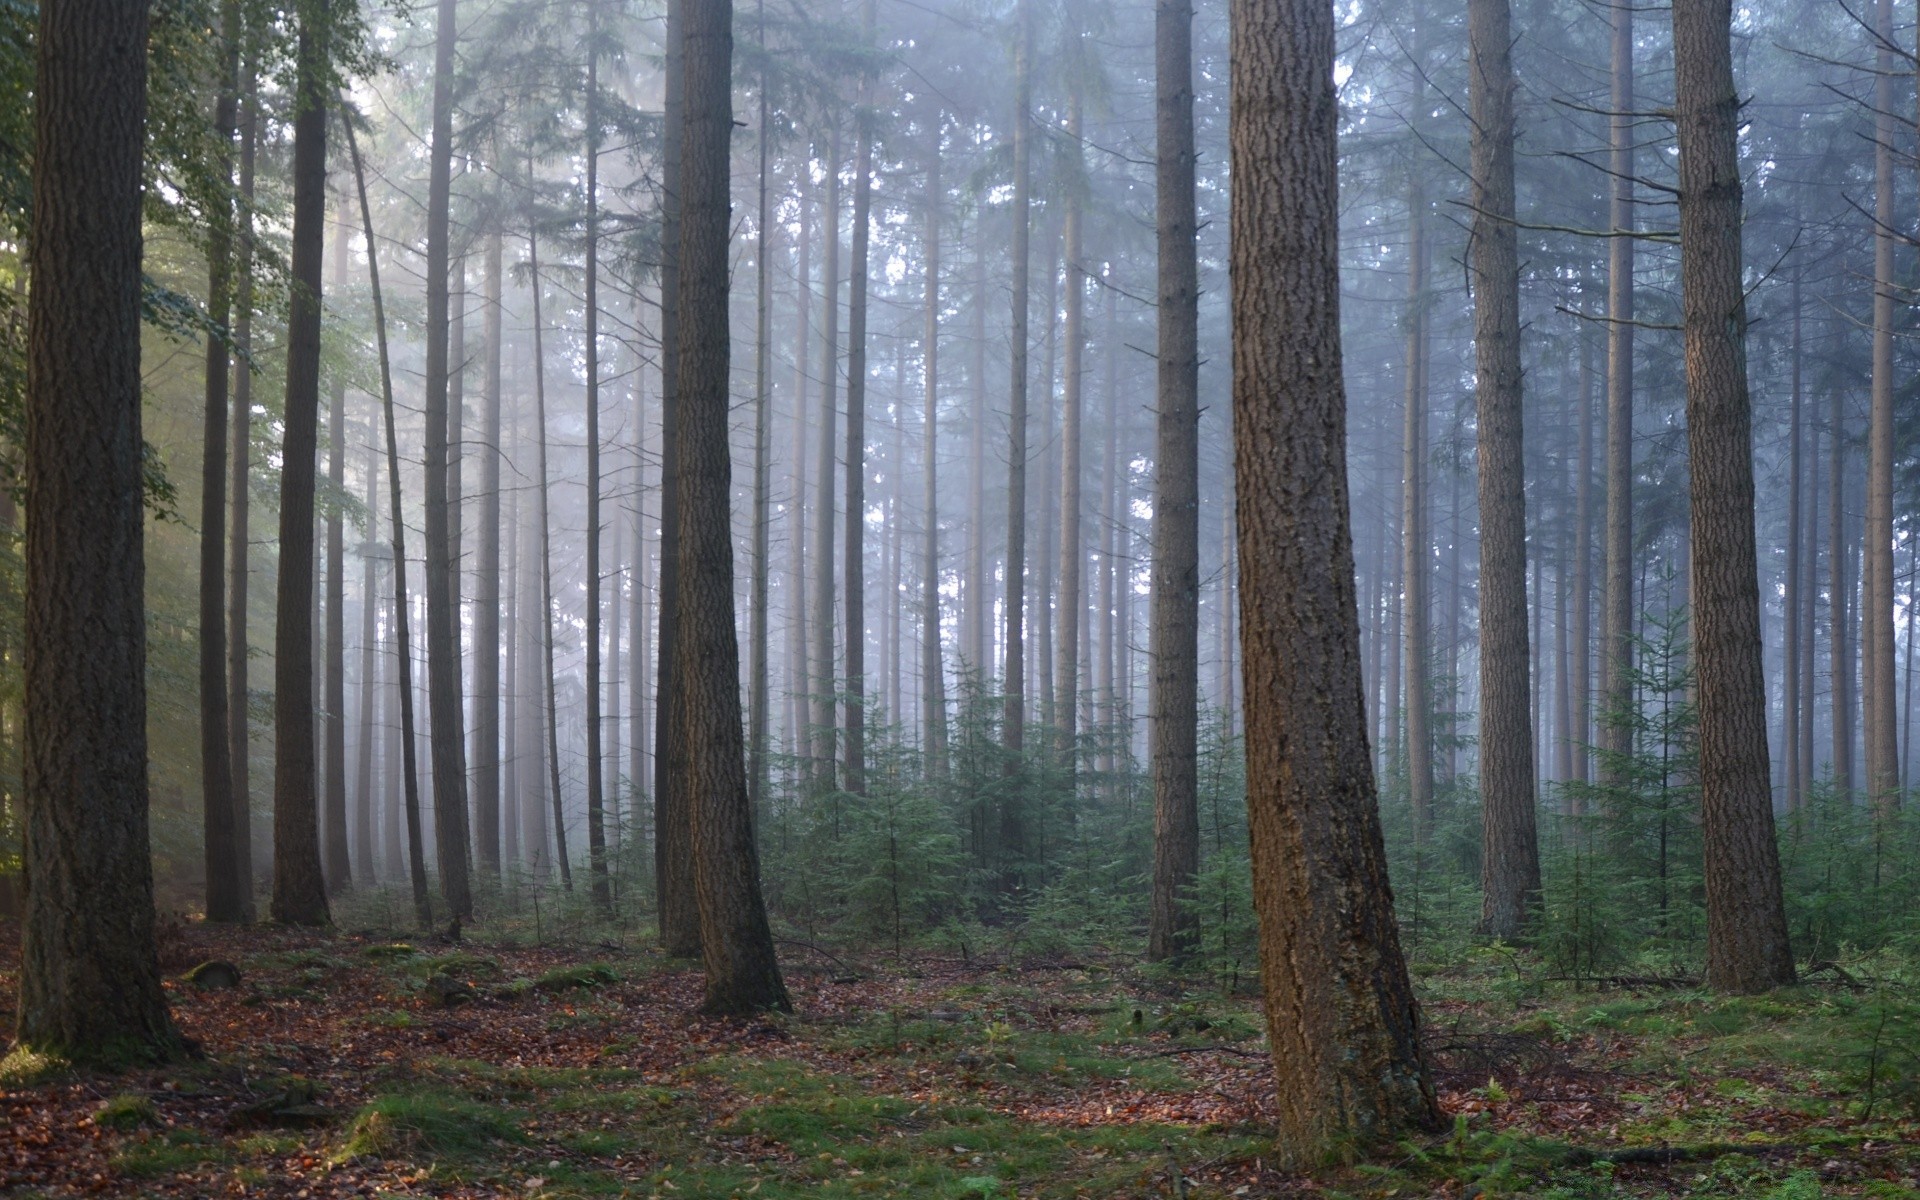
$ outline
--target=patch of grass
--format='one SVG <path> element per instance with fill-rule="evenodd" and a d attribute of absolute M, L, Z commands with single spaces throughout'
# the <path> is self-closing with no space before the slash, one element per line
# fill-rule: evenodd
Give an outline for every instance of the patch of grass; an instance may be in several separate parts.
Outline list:
<path fill-rule="evenodd" d="M 361 952 L 365 957 L 378 961 L 394 961 L 416 956 L 419 952 L 409 943 L 387 943 L 365 946 Z"/>
<path fill-rule="evenodd" d="M 209 1142 L 197 1131 L 189 1129 L 174 1129 L 157 1136 L 143 1138 L 122 1148 L 113 1155 L 110 1161 L 115 1170 L 125 1175 L 138 1178 L 149 1178 L 180 1173 L 208 1163 L 224 1161 L 228 1155 L 221 1146 Z"/>
<path fill-rule="evenodd" d="M 408 1011 L 396 1009 L 373 1010 L 363 1016 L 362 1023 L 371 1027 L 403 1030 L 415 1027 L 418 1023 L 417 1018 Z"/>
<path fill-rule="evenodd" d="M 606 963 L 594 962 L 581 964 L 572 964 L 547 971 L 534 980 L 532 986 L 535 990 L 546 992 L 557 992 L 580 989 L 593 989 L 619 982 L 622 976 L 612 967 Z"/>
<path fill-rule="evenodd" d="M 407 1155 L 471 1157 L 494 1143 L 522 1141 L 519 1126 L 508 1111 L 443 1092 L 422 1091 L 382 1096 L 361 1108 L 352 1121 L 346 1137 L 335 1157 L 338 1162 L 360 1157 L 392 1158 Z"/>
<path fill-rule="evenodd" d="M 151 1097 L 137 1093 L 120 1093 L 109 1098 L 96 1109 L 93 1120 L 98 1127 L 124 1132 L 158 1124 L 158 1114 Z"/>

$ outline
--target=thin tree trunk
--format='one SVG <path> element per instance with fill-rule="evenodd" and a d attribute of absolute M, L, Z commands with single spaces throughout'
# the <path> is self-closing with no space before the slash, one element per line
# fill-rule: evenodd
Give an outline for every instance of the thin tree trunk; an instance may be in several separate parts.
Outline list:
<path fill-rule="evenodd" d="M 770 139 L 769 75 L 766 56 L 765 2 L 756 0 L 757 34 L 763 62 L 757 89 L 757 153 L 755 379 L 749 675 L 748 754 L 749 803 L 758 827 L 764 828 L 768 783 L 768 740 L 770 696 L 769 626 L 771 398 L 770 359 L 771 316 L 770 201 L 768 166 Z"/>
<path fill-rule="evenodd" d="M 809 705 L 815 671 L 810 668 L 806 587 L 807 573 L 806 521 L 808 490 L 807 461 L 810 366 L 812 292 L 811 283 L 811 168 L 800 171 L 797 221 L 799 233 L 797 248 L 794 346 L 795 366 L 792 408 L 791 468 L 792 488 L 788 520 L 789 567 L 783 591 L 787 602 L 789 672 L 788 683 L 791 733 L 787 749 L 798 764 L 801 781 L 811 780 L 810 758 Z"/>
<path fill-rule="evenodd" d="M 971 339 L 973 347 L 971 379 L 972 403 L 968 485 L 969 541 L 962 651 L 965 669 L 983 684 L 993 671 L 994 661 L 989 630 L 992 603 L 988 569 L 986 502 L 986 440 L 989 415 L 986 380 L 986 312 L 988 305 L 987 249 L 985 235 L 985 201 L 975 212 L 975 274 L 973 294 Z"/>
<path fill-rule="evenodd" d="M 363 566 L 360 605 L 362 611 L 359 707 L 359 736 L 356 748 L 356 773 L 353 859 L 364 882 L 377 887 L 380 876 L 375 867 L 374 755 L 376 734 L 375 709 L 377 704 L 378 576 L 376 556 L 362 548 Z M 365 471 L 368 543 L 377 535 L 378 518 L 377 495 L 378 461 L 373 445 L 369 441 Z"/>
<path fill-rule="evenodd" d="M 1690 494 L 1692 623 L 1699 712 L 1699 772 L 1708 930 L 1705 982 L 1719 991 L 1754 992 L 1794 982 L 1772 811 L 1755 540 L 1751 425 L 1744 350 L 1746 317 L 1741 248 L 1742 190 L 1737 149 L 1740 100 L 1735 90 L 1730 51 L 1730 0 L 1677 0 L 1672 8 Z"/>
<path fill-rule="evenodd" d="M 1634 110 L 1633 5 L 1612 6 L 1610 156 L 1609 256 L 1607 313 L 1608 333 L 1606 428 L 1606 515 L 1600 648 L 1599 713 L 1600 782 L 1609 790 L 1626 787 L 1632 734 L 1628 711 L 1632 702 L 1633 624 L 1633 506 L 1634 238 L 1623 235 L 1636 227 L 1633 178 L 1637 131 Z"/>
<path fill-rule="evenodd" d="M 275 650 L 274 864 L 271 915 L 276 922 L 297 925 L 324 925 L 330 922 L 320 856 L 313 700 L 314 493 L 319 397 L 322 244 L 325 209 L 328 50 L 325 17 L 308 11 L 300 18 L 297 48 L 292 186 L 291 288 L 286 353 Z"/>
<path fill-rule="evenodd" d="M 1571 603 L 1570 716 L 1571 780 L 1580 786 L 1592 782 L 1590 747 L 1592 743 L 1591 700 L 1592 607 L 1593 445 L 1593 367 L 1590 340 L 1583 335 L 1580 340 L 1580 364 L 1574 492 L 1574 528 Z M 1584 809 L 1584 797 L 1577 787 L 1568 793 L 1568 812 L 1578 817 Z"/>
<path fill-rule="evenodd" d="M 503 535 L 501 512 L 503 301 L 503 238 L 497 225 L 486 234 L 483 289 L 485 354 L 483 392 L 483 434 L 479 528 L 477 532 L 474 625 L 474 812 L 480 870 L 498 879 L 502 867 L 501 764 L 501 613 L 500 540 Z"/>
<path fill-rule="evenodd" d="M 539 266 L 537 233 L 529 223 L 529 266 L 533 324 L 538 500 L 536 517 L 539 525 L 540 581 L 539 610 L 544 689 L 544 714 L 545 754 L 552 814 L 555 855 L 564 890 L 572 892 L 571 864 L 567 846 L 558 746 L 557 690 L 553 627 L 554 617 L 550 497 L 551 481 L 548 458 L 548 428 L 544 378 L 544 337 L 541 298 L 542 280 Z"/>
<path fill-rule="evenodd" d="M 1876 815 L 1883 818 L 1900 807 L 1898 752 L 1896 732 L 1893 549 L 1894 538 L 1895 382 L 1893 371 L 1895 292 L 1895 238 L 1899 236 L 1893 191 L 1895 57 L 1892 42 L 1892 0 L 1878 0 L 1876 23 L 1878 34 L 1876 93 L 1873 351 L 1863 543 L 1863 590 L 1860 598 L 1866 782 L 1868 798 Z"/>
<path fill-rule="evenodd" d="M 1429 546 L 1425 486 L 1428 390 L 1428 322 L 1426 221 L 1427 201 L 1424 185 L 1416 173 L 1409 185 L 1408 299 L 1406 385 L 1403 439 L 1403 618 L 1406 670 L 1406 765 L 1410 802 L 1418 830 L 1424 835 L 1432 826 L 1433 774 L 1431 733 L 1428 726 L 1430 707 L 1428 624 Z"/>
<path fill-rule="evenodd" d="M 1854 757 L 1854 704 L 1853 652 L 1849 629 L 1850 602 L 1853 586 L 1849 567 L 1850 553 L 1845 526 L 1846 434 L 1842 389 L 1830 384 L 1828 499 L 1830 666 L 1832 774 L 1836 800 L 1844 806 L 1852 801 L 1855 788 Z"/>
<path fill-rule="evenodd" d="M 1801 631 L 1802 551 L 1802 454 L 1803 426 L 1801 273 L 1796 271 L 1792 285 L 1789 445 L 1789 480 L 1783 620 L 1784 633 L 1782 659 L 1783 704 L 1781 742 L 1784 748 L 1784 769 L 1787 812 L 1799 813 L 1807 799 L 1801 789 L 1802 769 L 1799 729 L 1801 705 L 1812 700 L 1800 690 Z"/>
<path fill-rule="evenodd" d="M 1470 0 L 1474 223 L 1470 261 L 1474 295 L 1481 567 L 1480 576 L 1480 754 L 1483 807 L 1482 932 L 1512 940 L 1527 923 L 1541 887 L 1535 816 L 1534 750 L 1530 725 L 1529 647 L 1517 240 L 1514 213 L 1513 118 L 1510 13 L 1507 0 Z"/>
<path fill-rule="evenodd" d="M 1255 904 L 1260 915 L 1264 997 L 1277 1078 L 1278 1144 L 1283 1161 L 1306 1166 L 1357 1143 L 1385 1142 L 1409 1127 L 1432 1128 L 1438 1117 L 1420 1057 L 1418 1013 L 1397 937 L 1366 734 L 1346 475 L 1338 284 L 1333 12 L 1327 4 L 1279 5 L 1233 0 L 1230 122 L 1234 427 L 1239 498 L 1248 794 Z"/>
<path fill-rule="evenodd" d="M 398 676 L 399 746 L 403 780 L 407 864 L 416 918 L 423 929 L 432 925 L 432 911 L 426 876 L 414 714 L 410 612 L 399 452 L 384 305 L 379 281 L 377 245 L 362 162 L 351 120 L 344 123 L 368 252 L 369 279 L 380 368 L 388 478 L 388 497 L 394 577 L 393 637 Z M 392 801 L 391 777 L 394 745 L 389 741 L 389 805 Z"/>
<path fill-rule="evenodd" d="M 941 630 L 939 501 L 939 339 L 942 311 L 940 302 L 943 113 L 936 111 L 932 119 L 932 137 L 924 192 L 924 323 L 922 335 L 924 399 L 923 432 L 923 504 L 924 534 L 921 589 L 921 649 L 923 744 L 929 774 L 938 779 L 946 774 L 948 726 Z"/>
<path fill-rule="evenodd" d="M 245 71 L 245 92 L 240 147 L 237 289 L 234 328 L 235 373 L 230 486 L 231 501 L 226 626 L 229 765 L 233 792 L 233 849 L 240 922 L 250 922 L 255 914 L 250 784 L 251 712 L 248 671 L 249 629 L 252 368 L 251 333 L 254 293 L 253 203 L 259 127 L 258 77 L 250 54 Z"/>
<path fill-rule="evenodd" d="M 1810 418 L 1806 422 L 1808 438 L 1806 505 L 1807 511 L 1803 537 L 1805 562 L 1800 601 L 1801 646 L 1798 666 L 1802 703 L 1799 718 L 1800 793 L 1805 803 L 1811 806 L 1815 763 L 1814 746 L 1817 630 L 1816 605 L 1819 589 L 1819 553 L 1820 443 L 1819 424 Z"/>
<path fill-rule="evenodd" d="M 822 230 L 826 237 L 823 270 L 824 314 L 823 327 L 819 445 L 814 493 L 816 499 L 813 546 L 812 663 L 811 694 L 812 788 L 819 793 L 833 790 L 835 781 L 835 741 L 837 681 L 833 651 L 834 632 L 835 452 L 839 367 L 839 293 L 840 129 L 835 121 L 831 135 Z"/>
<path fill-rule="evenodd" d="M 324 800 L 322 810 L 323 860 L 329 895 L 351 888 L 353 879 L 347 822 L 344 644 L 344 534 L 346 390 L 344 374 L 336 373 L 331 389 L 329 421 L 328 471 L 330 492 L 325 520 L 325 641 L 323 683 Z M 346 288 L 348 223 L 343 212 L 334 239 L 332 287 L 338 292 Z"/>
<path fill-rule="evenodd" d="M 1011 255 L 1010 393 L 1008 419 L 1008 517 L 1005 568 L 1004 710 L 1002 730 L 1008 772 L 1017 778 L 1022 772 L 1026 707 L 1024 660 L 1026 496 L 1028 456 L 1028 395 L 1032 106 L 1033 0 L 1016 0 L 1012 157 L 1013 181 Z M 1018 885 L 1026 849 L 1024 799 L 1015 785 L 1002 800 L 1000 828 L 1002 862 L 1001 887 L 1008 890 Z"/>
<path fill-rule="evenodd" d="M 678 618 L 672 677 L 678 692 L 672 738 L 684 751 L 684 781 L 706 981 L 702 1010 L 713 1015 L 791 1008 L 777 963 L 760 885 L 745 772 L 735 626 L 730 512 L 728 271 L 731 0 L 683 0 L 684 103 L 666 135 L 683 143 L 679 258 L 684 269 L 676 297 L 681 337 L 675 379 L 680 412 Z"/>
<path fill-rule="evenodd" d="M 521 833 L 526 818 L 523 794 L 522 752 L 519 734 L 522 710 L 519 691 L 521 562 L 519 493 L 516 489 L 512 504 L 498 513 L 505 527 L 495 527 L 506 540 L 505 609 L 504 622 L 495 632 L 504 638 L 504 671 L 497 711 L 501 757 L 496 773 L 500 785 L 499 821 L 501 838 L 499 867 L 510 870 L 528 860 Z M 489 444 L 489 459 L 497 462 L 504 454 L 504 443 L 496 440 Z M 496 594 L 500 589 L 501 577 L 495 576 Z"/>
<path fill-rule="evenodd" d="M 867 328 L 873 161 L 872 104 L 875 84 L 870 70 L 863 71 L 860 85 L 861 99 L 855 115 L 855 167 L 849 283 L 845 463 L 845 512 L 844 585 L 846 628 L 844 643 L 844 787 L 850 794 L 865 795 L 865 716 L 866 694 L 865 659 L 865 525 Z M 864 0 L 862 43 L 873 45 L 876 20 L 875 0 Z"/>
<path fill-rule="evenodd" d="M 29 881 L 22 932 L 15 1046 L 88 1066 L 174 1058 L 183 1049 L 168 1012 L 154 941 L 155 914 L 148 821 L 141 401 L 141 211 L 148 19 L 147 6 L 80 0 L 43 0 L 38 9 L 32 187 L 33 284 L 28 299 L 25 435 L 26 512 L 24 622 L 24 871 Z M 317 245 L 298 262 L 318 278 Z"/>
<path fill-rule="evenodd" d="M 225 205 L 212 212 L 208 233 L 208 319 L 214 329 L 206 339 L 206 357 L 199 592 L 200 705 L 206 916 L 210 922 L 240 922 L 250 916 L 250 895 L 238 868 L 235 798 L 230 740 L 224 562 L 225 552 L 228 417 L 230 362 L 228 329 L 232 307 L 234 213 Z M 221 11 L 220 79 L 215 111 L 216 160 L 223 185 L 232 178 L 232 145 L 238 120 L 241 16 L 239 0 L 223 0 Z"/>
<path fill-rule="evenodd" d="M 1192 0 L 1158 0 L 1155 10 L 1158 292 L 1156 432 L 1150 635 L 1149 768 L 1154 794 L 1154 861 L 1148 956 L 1157 961 L 1184 959 L 1197 948 L 1198 918 L 1183 902 L 1199 868 L 1199 829 L 1196 787 L 1198 604 L 1198 301 L 1191 28 Z"/>
<path fill-rule="evenodd" d="M 1069 23 L 1068 106 L 1066 125 L 1066 209 L 1064 221 L 1065 296 L 1060 464 L 1058 575 L 1058 633 L 1055 644 L 1053 719 L 1057 740 L 1056 749 L 1070 796 L 1073 788 L 1079 727 L 1079 642 L 1084 613 L 1083 570 L 1085 559 L 1082 535 L 1083 423 L 1086 269 L 1084 231 L 1087 181 L 1082 147 L 1085 76 L 1090 65 L 1085 61 L 1085 37 L 1077 4 L 1068 4 L 1066 11 Z"/>

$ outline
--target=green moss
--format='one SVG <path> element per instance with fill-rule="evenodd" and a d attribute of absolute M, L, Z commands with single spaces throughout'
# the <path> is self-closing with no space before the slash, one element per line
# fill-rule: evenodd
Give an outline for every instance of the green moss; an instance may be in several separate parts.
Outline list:
<path fill-rule="evenodd" d="M 110 1160 L 115 1170 L 127 1176 L 146 1178 L 177 1174 L 208 1163 L 224 1161 L 228 1156 L 221 1146 L 207 1142 L 197 1131 L 188 1129 L 168 1130 L 162 1135 L 142 1139 L 117 1151 Z"/>
<path fill-rule="evenodd" d="M 619 982 L 622 976 L 608 964 L 596 962 L 559 967 L 544 973 L 534 980 L 532 985 L 534 989 L 545 992 L 556 992 L 578 989 L 591 989 Z"/>
<path fill-rule="evenodd" d="M 156 1125 L 158 1121 L 157 1111 L 151 1098 L 140 1093 L 120 1093 L 103 1102 L 95 1111 L 93 1119 L 95 1124 L 103 1128 L 126 1132 L 145 1126 Z"/>
<path fill-rule="evenodd" d="M 354 1118 L 335 1157 L 340 1162 L 359 1157 L 396 1157 L 407 1155 L 470 1157 L 493 1143 L 521 1141 L 518 1123 L 508 1111 L 442 1092 L 416 1092 L 383 1096 L 362 1107 Z"/>

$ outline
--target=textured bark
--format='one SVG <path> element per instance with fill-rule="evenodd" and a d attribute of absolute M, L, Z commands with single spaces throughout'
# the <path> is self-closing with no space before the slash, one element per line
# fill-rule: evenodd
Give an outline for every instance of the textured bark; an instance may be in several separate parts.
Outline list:
<path fill-rule="evenodd" d="M 17 1046 L 85 1063 L 171 1059 L 181 1048 L 164 1000 L 154 941 L 154 903 L 148 825 L 141 415 L 141 194 L 148 16 L 146 6 L 97 0 L 42 0 L 38 16 L 31 238 L 34 278 L 28 301 L 25 469 L 26 507 L 24 666 L 24 869 L 27 883 L 16 1019 Z"/>
<path fill-rule="evenodd" d="M 1182 902 L 1199 868 L 1199 828 L 1196 785 L 1198 606 L 1198 302 L 1191 30 L 1192 0 L 1158 0 L 1155 11 L 1158 294 L 1156 433 L 1150 634 L 1149 767 L 1154 799 L 1154 858 L 1148 954 L 1153 961 L 1183 958 L 1197 948 L 1198 920 Z"/>
<path fill-rule="evenodd" d="M 286 354 L 275 643 L 275 697 L 274 862 L 271 915 L 278 923 L 322 926 L 330 921 L 320 857 L 313 687 L 314 505 L 319 394 L 322 244 L 326 169 L 328 0 L 313 0 L 300 12 L 296 67 L 292 194 L 291 283 Z"/>
<path fill-rule="evenodd" d="M 425 526 L 429 723 L 437 860 L 441 894 L 454 916 L 472 916 L 468 853 L 468 820 L 460 690 L 462 682 L 457 605 L 453 596 L 454 567 L 449 497 L 449 217 L 452 144 L 452 103 L 457 0 L 438 0 L 427 223 L 425 344 Z"/>
<path fill-rule="evenodd" d="M 501 579 L 500 540 L 505 534 L 501 522 L 502 396 L 502 301 L 503 243 L 497 226 L 487 232 L 483 272 L 484 321 L 483 432 L 480 449 L 481 491 L 476 547 L 474 627 L 473 810 L 479 865 L 483 872 L 498 877 L 502 864 L 501 766 Z"/>
<path fill-rule="evenodd" d="M 944 777 L 947 765 L 948 721 L 941 624 L 939 501 L 939 339 L 942 310 L 940 296 L 941 262 L 942 145 L 945 117 L 937 110 L 932 119 L 932 136 L 924 198 L 923 260 L 925 273 L 922 343 L 924 398 L 923 423 L 923 540 L 921 586 L 922 747 L 931 776 Z"/>
<path fill-rule="evenodd" d="M 1745 353 L 1746 318 L 1741 241 L 1742 189 L 1737 150 L 1739 108 L 1730 59 L 1731 0 L 1675 0 L 1673 20 L 1684 343 L 1691 514 L 1691 588 L 1699 720 L 1699 771 L 1708 930 L 1705 982 L 1720 991 L 1753 992 L 1793 982 L 1772 810 L 1753 509 L 1752 439 Z"/>
<path fill-rule="evenodd" d="M 1900 235 L 1894 208 L 1894 83 L 1896 68 L 1892 39 L 1892 0 L 1878 0 L 1875 157 L 1876 193 L 1874 233 L 1875 252 L 1872 367 L 1863 548 L 1863 585 L 1860 609 L 1864 708 L 1865 778 L 1869 801 L 1876 815 L 1884 817 L 1900 807 L 1900 782 L 1896 733 L 1893 544 L 1895 429 L 1894 326 L 1896 301 L 1895 241 Z"/>
<path fill-rule="evenodd" d="M 840 131 L 836 120 L 830 138 L 822 228 L 826 241 L 823 258 L 823 288 L 824 298 L 818 455 L 816 465 L 813 551 L 812 658 L 810 730 L 810 784 L 816 792 L 832 791 L 835 783 L 835 742 L 837 678 L 833 649 L 834 639 L 835 453 L 839 367 Z"/>
<path fill-rule="evenodd" d="M 681 518 L 678 626 L 672 676 L 679 692 L 672 735 L 685 755 L 684 793 L 688 811 L 706 982 L 702 1010 L 717 1014 L 791 1008 L 777 964 L 761 891 L 746 784 L 739 691 L 730 515 L 728 266 L 731 0 L 684 0 L 684 105 L 668 136 L 682 141 L 679 320 L 676 390 L 680 411 L 679 499 Z"/>
<path fill-rule="evenodd" d="M 1428 390 L 1428 322 L 1426 221 L 1427 201 L 1424 186 L 1416 175 L 1409 187 L 1408 306 L 1406 337 L 1406 387 L 1402 445 L 1403 631 L 1405 646 L 1405 693 L 1406 767 L 1411 807 L 1422 836 L 1431 826 L 1434 782 L 1430 714 L 1428 581 L 1430 573 L 1425 484 Z"/>
<path fill-rule="evenodd" d="M 679 320 L 681 171 L 682 141 L 670 132 L 661 144 L 661 293 L 661 482 L 659 604 L 657 623 L 656 749 L 654 778 L 656 898 L 661 946 L 674 956 L 691 957 L 701 952 L 700 924 L 696 900 L 688 810 L 679 792 L 685 773 L 680 747 L 670 733 L 681 697 L 675 693 L 671 677 L 678 631 L 680 529 L 678 364 L 682 326 Z M 686 0 L 666 0 L 663 128 L 677 132 L 685 116 L 683 32 Z"/>
<path fill-rule="evenodd" d="M 863 72 L 855 121 L 855 165 L 849 281 L 845 460 L 845 498 L 844 597 L 846 624 L 843 651 L 844 671 L 844 788 L 853 795 L 865 795 L 865 716 L 866 694 L 865 649 L 865 527 L 867 331 L 872 198 L 874 82 L 870 71 Z M 871 46 L 874 36 L 875 0 L 863 0 L 863 42 Z"/>
<path fill-rule="evenodd" d="M 240 142 L 237 285 L 235 298 L 234 349 L 237 363 L 233 393 L 232 448 L 229 483 L 231 505 L 227 571 L 227 674 L 229 763 L 233 790 L 235 887 L 241 900 L 240 921 L 251 921 L 255 913 L 250 783 L 251 709 L 248 681 L 250 564 L 251 411 L 252 405 L 251 331 L 253 303 L 253 201 L 259 127 L 258 81 L 251 58 L 246 66 Z"/>
<path fill-rule="evenodd" d="M 323 857 L 327 888 L 330 896 L 351 887 L 353 879 L 347 818 L 344 620 L 345 593 L 344 516 L 346 439 L 345 377 L 337 373 L 332 383 L 328 424 L 328 453 L 329 503 L 325 518 L 325 642 L 322 693 L 323 718 L 324 790 L 322 807 Z M 334 240 L 332 285 L 336 290 L 345 289 L 348 222 L 342 212 Z"/>
<path fill-rule="evenodd" d="M 395 696 L 399 714 L 397 755 L 401 768 L 406 837 L 407 872 L 417 921 L 424 928 L 432 925 L 432 910 L 426 876 L 415 728 L 410 609 L 397 432 L 391 366 L 383 298 L 379 281 L 377 245 L 366 188 L 364 168 L 351 122 L 344 124 L 368 252 L 368 265 L 380 375 L 388 477 L 388 503 L 393 567 L 394 606 L 390 614 L 397 672 Z M 389 780 L 388 803 L 392 813 L 395 742 L 390 740 L 387 747 Z M 397 864 L 398 854 L 389 854 L 389 861 Z"/>
<path fill-rule="evenodd" d="M 1614 788 L 1624 787 L 1633 734 L 1625 715 L 1632 702 L 1633 576 L 1634 567 L 1633 538 L 1634 271 L 1635 239 L 1619 235 L 1635 227 L 1633 179 L 1637 130 L 1634 117 L 1633 32 L 1634 6 L 1623 4 L 1608 9 L 1612 21 L 1610 125 L 1610 225 L 1607 310 L 1608 328 L 1605 468 L 1606 504 L 1600 646 L 1598 736 L 1601 784 Z"/>
<path fill-rule="evenodd" d="M 757 0 L 756 11 L 762 66 L 758 81 L 756 125 L 757 181 L 755 233 L 755 307 L 753 474 L 752 490 L 748 746 L 748 780 L 750 804 L 758 827 L 763 827 L 768 784 L 770 685 L 770 629 L 769 625 L 771 400 L 770 354 L 771 322 L 771 219 L 768 165 L 771 136 L 764 0 Z"/>
<path fill-rule="evenodd" d="M 206 916 L 209 921 L 238 922 L 250 916 L 250 898 L 238 868 L 226 653 L 225 582 L 227 453 L 233 263 L 233 211 L 224 205 L 210 213 L 207 251 L 209 268 L 208 319 L 217 331 L 206 338 L 206 351 L 199 592 L 199 666 Z M 214 127 L 221 181 L 231 181 L 232 145 L 238 118 L 238 82 L 241 22 L 239 0 L 224 0 L 221 10 L 220 80 L 217 86 Z"/>
<path fill-rule="evenodd" d="M 1812 700 L 1801 691 L 1801 594 L 1808 581 L 1802 575 L 1803 412 L 1801 272 L 1795 272 L 1791 292 L 1790 411 L 1789 424 L 1789 479 L 1783 614 L 1782 684 L 1783 688 L 1781 743 L 1784 749 L 1785 808 L 1790 813 L 1799 812 L 1807 798 L 1801 787 L 1803 768 L 1799 733 L 1801 705 Z"/>
<path fill-rule="evenodd" d="M 1480 751 L 1483 835 L 1481 931 L 1495 937 L 1512 938 L 1522 932 L 1540 892 L 1529 671 L 1529 648 L 1517 238 L 1514 214 L 1513 122 L 1510 12 L 1507 0 L 1469 0 L 1473 226 L 1470 257 L 1476 358 L 1477 457 L 1480 522 Z"/>
<path fill-rule="evenodd" d="M 1289 1164 L 1310 1165 L 1357 1142 L 1384 1142 L 1408 1127 L 1433 1127 L 1438 1117 L 1420 1057 L 1418 1013 L 1398 942 L 1366 735 L 1346 472 L 1337 264 L 1338 224 L 1332 6 L 1233 0 L 1230 140 L 1234 413 L 1250 834 L 1268 1030 L 1275 1061 L 1279 1153 Z"/>
<path fill-rule="evenodd" d="M 597 195 L 599 142 L 597 24 L 598 4 L 589 4 L 586 108 L 585 251 L 584 294 L 585 322 L 584 353 L 586 374 L 585 403 L 587 476 L 586 483 L 585 643 L 586 805 L 590 890 L 596 906 L 604 913 L 611 913 L 611 885 L 608 871 L 602 741 L 602 617 L 599 396 L 598 204 Z"/>

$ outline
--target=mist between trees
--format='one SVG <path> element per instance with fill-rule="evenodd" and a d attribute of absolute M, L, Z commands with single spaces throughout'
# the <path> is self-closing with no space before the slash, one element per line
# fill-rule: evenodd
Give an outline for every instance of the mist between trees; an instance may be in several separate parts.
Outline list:
<path fill-rule="evenodd" d="M 1282 1142 L 1296 1158 L 1436 1119 L 1408 967 L 1513 942 L 1557 977 L 1694 976 L 1726 992 L 1764 991 L 1843 951 L 1909 953 L 1920 892 L 1912 784 L 1916 460 L 1911 328 L 1916 217 L 1914 13 L 1886 0 L 1640 9 L 1568 0 L 1340 3 L 1018 0 L 1001 3 L 439 0 L 400 12 L 337 1 L 208 0 L 151 16 L 79 0 L 12 12 L 0 69 L 23 103 L 3 115 L 5 451 L 24 489 L 5 499 L 4 884 L 26 927 L 19 1042 L 82 1060 L 178 1050 L 150 951 L 153 901 L 216 921 L 485 928 L 537 910 L 577 928 L 643 929 L 704 968 L 709 1013 L 788 1008 L 780 944 L 1049 953 L 1122 949 L 1232 992 L 1261 985 L 1280 1076 Z M 54 948 L 55 932 L 136 980 L 110 1005 L 71 1010 L 100 980 Z M 115 245 L 114 286 L 62 284 Z M 94 48 L 109 31 L 145 41 L 145 66 Z M 78 116 L 73 81 L 99 78 L 113 94 Z M 63 375 L 61 355 L 102 360 L 100 379 Z"/>

